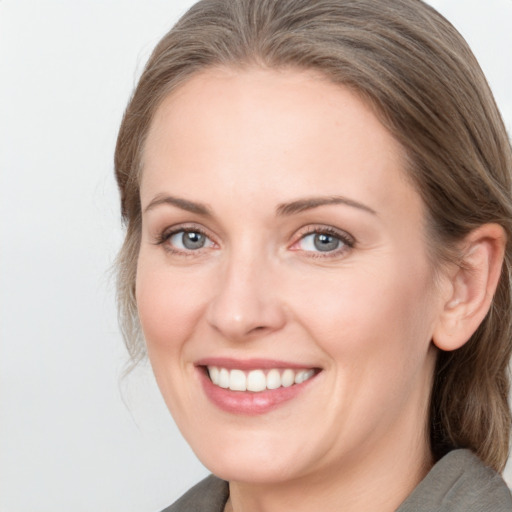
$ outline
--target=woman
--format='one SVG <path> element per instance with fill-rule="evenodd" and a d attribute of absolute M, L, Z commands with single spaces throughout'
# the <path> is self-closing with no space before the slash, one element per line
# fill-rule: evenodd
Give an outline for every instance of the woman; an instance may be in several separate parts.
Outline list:
<path fill-rule="evenodd" d="M 503 123 L 478 64 L 458 32 L 434 10 L 418 0 L 207 0 L 197 3 L 159 43 L 149 61 L 125 113 L 116 148 L 116 169 L 127 232 L 119 260 L 119 295 L 125 338 L 134 361 L 148 355 L 163 397 L 184 436 L 212 475 L 167 510 L 235 511 L 250 510 L 465 510 L 512 510 L 512 497 L 498 474 L 507 460 L 510 425 L 507 366 L 510 358 L 511 149 Z"/>

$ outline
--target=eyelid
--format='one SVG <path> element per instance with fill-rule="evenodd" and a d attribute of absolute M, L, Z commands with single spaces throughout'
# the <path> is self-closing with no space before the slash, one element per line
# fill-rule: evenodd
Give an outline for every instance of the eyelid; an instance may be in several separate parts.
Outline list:
<path fill-rule="evenodd" d="M 293 241 L 289 248 L 294 251 L 302 252 L 310 257 L 326 258 L 333 257 L 338 257 L 354 247 L 356 240 L 351 234 L 344 230 L 323 224 L 317 224 L 315 225 L 308 225 L 299 229 L 293 237 Z M 192 223 L 184 223 L 168 226 L 155 235 L 154 242 L 155 245 L 162 245 L 168 251 L 180 255 L 191 256 L 200 254 L 205 250 L 211 249 L 213 247 L 205 247 L 193 250 L 185 250 L 172 247 L 165 243 L 174 235 L 181 232 L 197 232 L 204 236 L 218 248 L 219 244 L 207 229 L 198 224 Z M 341 241 L 342 247 L 332 251 L 308 251 L 293 247 L 307 236 L 312 234 L 326 234 L 334 237 Z"/>
<path fill-rule="evenodd" d="M 210 249 L 210 247 L 206 247 L 194 250 L 184 250 L 173 247 L 166 243 L 174 235 L 181 232 L 197 232 L 204 236 L 215 245 L 218 245 L 213 236 L 202 226 L 192 223 L 183 223 L 169 226 L 158 232 L 154 238 L 154 245 L 162 245 L 168 251 L 172 253 L 186 255 L 193 255 L 202 252 L 203 249 Z"/>
<path fill-rule="evenodd" d="M 346 231 L 326 225 L 308 225 L 298 231 L 290 248 L 291 250 L 302 251 L 310 257 L 318 257 L 322 258 L 337 257 L 351 249 L 355 246 L 356 242 L 355 238 Z M 326 234 L 334 237 L 342 242 L 343 246 L 339 249 L 322 253 L 322 251 L 304 251 L 298 248 L 294 249 L 293 247 L 310 234 Z"/>

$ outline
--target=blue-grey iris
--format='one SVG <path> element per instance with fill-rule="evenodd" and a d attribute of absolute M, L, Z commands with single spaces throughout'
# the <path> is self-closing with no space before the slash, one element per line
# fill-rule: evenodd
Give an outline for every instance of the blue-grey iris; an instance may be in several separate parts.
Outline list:
<path fill-rule="evenodd" d="M 325 234 L 315 234 L 314 241 L 314 245 L 317 250 L 324 252 L 332 251 L 337 249 L 339 247 L 340 241 L 339 239 L 331 235 Z"/>
<path fill-rule="evenodd" d="M 184 232 L 182 236 L 182 240 L 183 246 L 187 249 L 192 250 L 201 248 L 205 245 L 206 237 L 202 234 L 198 232 Z"/>

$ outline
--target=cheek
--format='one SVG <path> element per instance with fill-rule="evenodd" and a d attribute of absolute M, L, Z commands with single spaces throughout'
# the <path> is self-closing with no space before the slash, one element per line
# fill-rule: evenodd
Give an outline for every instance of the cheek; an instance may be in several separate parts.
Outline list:
<path fill-rule="evenodd" d="M 136 285 L 136 298 L 139 317 L 146 342 L 150 359 L 153 353 L 163 354 L 179 350 L 184 341 L 189 337 L 201 314 L 204 301 L 204 289 L 200 279 L 189 279 L 182 273 L 173 273 L 140 257 Z"/>
<path fill-rule="evenodd" d="M 324 287 L 322 293 L 310 294 L 309 308 L 303 308 L 303 318 L 316 342 L 329 358 L 332 377 L 331 398 L 333 403 L 343 404 L 333 414 L 343 411 L 343 417 L 352 419 L 351 424 L 366 425 L 378 432 L 377 425 L 391 425 L 409 407 L 414 409 L 410 417 L 420 425 L 424 407 L 427 401 L 433 367 L 430 348 L 432 304 L 425 299 L 425 290 L 429 287 L 427 273 L 412 279 L 402 273 L 398 267 L 389 266 L 385 272 L 363 277 L 354 273 L 335 286 Z"/>
<path fill-rule="evenodd" d="M 306 286 L 293 295 L 298 298 L 296 303 L 297 317 L 301 318 L 318 343 L 339 364 L 357 366 L 375 364 L 376 369 L 388 372 L 390 365 L 396 367 L 411 363 L 411 358 L 417 357 L 418 363 L 428 350 L 435 313 L 435 304 L 430 293 L 431 277 L 427 265 L 404 265 L 395 260 L 388 265 L 378 264 L 366 267 L 373 268 L 372 272 L 362 272 L 352 269 L 326 280 L 323 286 L 317 286 L 314 293 Z M 307 300 L 300 299 L 307 296 Z"/>

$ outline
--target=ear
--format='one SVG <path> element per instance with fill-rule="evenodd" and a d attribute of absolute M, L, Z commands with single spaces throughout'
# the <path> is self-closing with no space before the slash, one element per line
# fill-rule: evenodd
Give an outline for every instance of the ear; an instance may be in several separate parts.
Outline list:
<path fill-rule="evenodd" d="M 440 350 L 451 351 L 459 348 L 466 343 L 484 319 L 490 307 L 500 277 L 506 243 L 506 235 L 503 228 L 496 224 L 485 224 L 469 233 L 461 245 L 461 264 L 447 277 L 448 291 L 442 305 L 443 308 L 433 334 L 433 342 Z"/>

